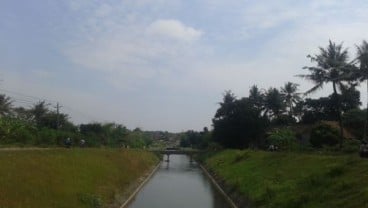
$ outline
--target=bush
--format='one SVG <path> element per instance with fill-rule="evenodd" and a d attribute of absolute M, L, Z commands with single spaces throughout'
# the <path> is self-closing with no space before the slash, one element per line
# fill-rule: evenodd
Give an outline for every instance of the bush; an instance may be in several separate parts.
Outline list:
<path fill-rule="evenodd" d="M 214 142 L 209 142 L 208 146 L 207 147 L 208 150 L 213 151 L 220 151 L 224 149 L 225 148 L 218 143 Z"/>
<path fill-rule="evenodd" d="M 36 145 L 56 145 L 57 137 L 57 131 L 52 129 L 44 128 L 38 132 L 37 138 L 35 142 Z"/>
<path fill-rule="evenodd" d="M 101 208 L 103 203 L 102 204 L 102 200 L 99 197 L 92 194 L 79 194 L 79 200 L 84 204 L 88 206 L 86 207 L 95 208 Z"/>
<path fill-rule="evenodd" d="M 339 143 L 339 135 L 338 130 L 334 128 L 329 125 L 325 124 L 320 124 L 318 125 L 312 129 L 310 137 L 310 142 L 313 147 L 317 147 L 318 148 L 322 147 L 326 145 L 329 146 L 333 146 Z"/>
<path fill-rule="evenodd" d="M 273 120 L 272 119 L 272 124 L 275 125 L 291 125 L 296 123 L 296 119 L 294 117 L 287 115 L 282 115 L 278 117 Z"/>
<path fill-rule="evenodd" d="M 126 141 L 126 145 L 127 145 L 132 148 L 141 148 L 149 146 L 152 142 L 152 141 L 144 132 L 138 131 L 132 131 L 134 132 L 130 132 L 124 139 Z"/>
<path fill-rule="evenodd" d="M 366 110 L 354 109 L 344 113 L 343 118 L 343 120 L 344 126 L 348 128 L 350 132 L 354 134 L 357 138 L 362 138 L 363 136 L 364 128 L 366 117 Z"/>
<path fill-rule="evenodd" d="M 36 129 L 32 126 L 24 122 L 15 119 L 4 117 L 5 118 L 0 118 L 0 143 L 5 144 L 27 144 L 32 143 Z"/>
<path fill-rule="evenodd" d="M 361 143 L 361 141 L 356 139 L 348 139 L 344 141 L 341 151 L 345 153 L 355 153 L 359 152 L 359 147 Z"/>
<path fill-rule="evenodd" d="M 297 146 L 295 133 L 291 130 L 287 128 L 282 128 L 284 129 L 277 129 L 273 130 L 269 136 L 267 137 L 267 141 L 269 144 L 276 145 L 282 150 L 293 150 Z"/>
<path fill-rule="evenodd" d="M 29 144 L 33 142 L 34 140 L 34 131 L 30 130 L 32 129 L 24 128 L 20 128 L 15 132 L 14 133 L 12 138 L 12 142 L 16 143 L 25 144 Z"/>

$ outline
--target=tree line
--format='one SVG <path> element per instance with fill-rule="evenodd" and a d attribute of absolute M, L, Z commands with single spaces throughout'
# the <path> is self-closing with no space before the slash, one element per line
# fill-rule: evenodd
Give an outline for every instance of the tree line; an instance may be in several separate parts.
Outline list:
<path fill-rule="evenodd" d="M 330 41 L 327 47 L 319 47 L 319 53 L 306 56 L 311 62 L 311 66 L 303 67 L 308 73 L 295 76 L 311 81 L 315 85 L 306 92 L 300 92 L 298 88 L 300 84 L 288 82 L 279 88 L 271 87 L 267 89 L 261 89 L 255 85 L 250 88 L 248 97 L 238 98 L 230 91 L 225 92 L 212 121 L 213 130 L 211 133 L 211 142 L 215 142 L 229 148 L 238 148 L 261 147 L 267 145 L 267 135 L 269 130 L 278 127 L 294 126 L 298 124 L 313 124 L 325 120 L 338 122 L 339 131 L 337 140 L 340 147 L 342 147 L 344 135 L 344 124 L 350 127 L 354 127 L 353 130 L 359 139 L 366 139 L 367 135 L 368 111 L 368 103 L 365 111 L 358 109 L 361 104 L 360 99 L 360 92 L 355 88 L 362 82 L 367 81 L 367 95 L 368 93 L 368 44 L 365 40 L 359 45 L 356 46 L 356 55 L 350 60 L 348 49 L 343 47 L 343 43 L 339 44 Z M 321 97 L 317 99 L 308 98 L 307 96 L 325 87 L 328 84 L 332 89 L 333 93 L 326 97 Z"/>
<path fill-rule="evenodd" d="M 91 147 L 104 146 L 119 147 L 123 146 L 127 147 L 140 148 L 148 146 L 153 142 L 150 136 L 138 128 L 131 130 L 127 129 L 123 124 L 93 122 L 84 124 L 76 125 L 71 122 L 67 114 L 60 113 L 56 110 L 51 110 L 50 105 L 44 101 L 40 101 L 34 104 L 30 108 L 18 107 L 13 106 L 12 98 L 4 94 L 0 94 L 0 145 L 16 145 L 59 146 L 63 146 L 66 138 L 71 138 L 73 144 L 78 145 L 81 140 L 86 141 L 86 145 Z"/>

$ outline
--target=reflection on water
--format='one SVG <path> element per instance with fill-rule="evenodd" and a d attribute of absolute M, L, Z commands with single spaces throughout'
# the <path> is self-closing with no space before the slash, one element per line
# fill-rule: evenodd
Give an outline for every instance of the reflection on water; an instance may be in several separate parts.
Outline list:
<path fill-rule="evenodd" d="M 152 178 L 138 194 L 135 199 L 129 207 L 130 208 L 207 208 L 230 208 L 230 207 L 221 194 L 218 193 L 209 180 L 203 173 L 196 162 L 190 162 L 189 156 L 181 155 L 170 155 L 170 162 L 162 162 L 160 168 Z"/>

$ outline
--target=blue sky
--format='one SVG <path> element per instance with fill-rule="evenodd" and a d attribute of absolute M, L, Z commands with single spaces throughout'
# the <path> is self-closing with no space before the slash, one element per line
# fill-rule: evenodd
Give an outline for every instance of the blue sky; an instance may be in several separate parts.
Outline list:
<path fill-rule="evenodd" d="M 311 84 L 293 76 L 304 73 L 302 67 L 310 64 L 305 55 L 317 53 L 318 46 L 326 46 L 329 39 L 340 42 L 350 49 L 351 56 L 355 56 L 355 45 L 368 38 L 368 1 L 329 0 L 291 1 L 175 0 L 66 0 L 62 1 L 50 0 L 2 0 L 0 8 L 0 75 L 2 80 L 0 90 L 13 97 L 18 105 L 22 104 L 28 106 L 39 98 L 48 99 L 53 105 L 57 101 L 63 105 L 62 111 L 69 114 L 75 123 L 98 121 L 106 122 L 113 121 L 123 124 L 130 128 L 139 127 L 148 130 L 161 130 L 178 131 L 190 129 L 200 130 L 205 126 L 210 127 L 212 118 L 224 91 L 230 89 L 239 97 L 246 96 L 251 85 L 256 84 L 262 88 L 279 87 L 287 81 L 300 83 L 301 92 L 307 90 Z M 325 86 L 324 90 L 314 96 L 331 93 L 331 86 Z M 362 95 L 363 102 L 367 99 Z"/>

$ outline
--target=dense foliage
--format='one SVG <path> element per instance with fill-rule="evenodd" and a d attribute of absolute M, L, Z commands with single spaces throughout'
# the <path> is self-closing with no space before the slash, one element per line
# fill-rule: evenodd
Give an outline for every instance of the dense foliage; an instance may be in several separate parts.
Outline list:
<path fill-rule="evenodd" d="M 5 95 L 0 95 L 0 145 L 7 146 L 15 145 L 26 146 L 62 146 L 67 138 L 71 138 L 72 146 L 79 146 L 81 140 L 85 140 L 87 146 L 105 146 L 118 147 L 122 146 L 138 148 L 145 147 L 151 144 L 151 137 L 143 131 L 131 131 L 121 124 L 111 123 L 98 123 L 98 122 L 76 125 L 69 121 L 69 115 L 50 110 L 49 105 L 44 101 L 38 102 L 28 109 L 21 107 L 13 107 L 11 98 Z"/>
<path fill-rule="evenodd" d="M 267 138 L 268 145 L 269 144 L 275 145 L 281 150 L 293 150 L 296 148 L 297 144 L 296 136 L 294 132 L 292 130 L 285 128 L 281 128 L 283 129 L 274 129 Z"/>
<path fill-rule="evenodd" d="M 364 128 L 366 120 L 366 110 L 357 109 L 353 109 L 349 111 L 345 113 L 344 113 L 343 117 L 344 125 L 345 126 L 358 138 L 364 138 Z"/>
<path fill-rule="evenodd" d="M 311 143 L 313 147 L 318 147 L 318 148 L 322 147 L 326 145 L 331 146 L 338 144 L 339 140 L 339 134 L 337 130 L 326 124 L 320 124 L 311 130 L 310 143 Z"/>
<path fill-rule="evenodd" d="M 207 148 L 209 145 L 211 137 L 211 133 L 209 132 L 207 127 L 204 127 L 203 131 L 199 132 L 198 132 L 191 130 L 188 131 L 182 134 L 180 141 L 180 146 L 182 147 L 186 147 L 203 149 Z"/>
<path fill-rule="evenodd" d="M 235 148 L 245 148 L 254 145 L 258 144 L 258 140 L 264 132 L 266 127 L 268 123 L 267 119 L 261 114 L 262 112 L 260 109 L 255 107 L 251 100 L 247 98 L 237 99 L 235 97 L 231 92 L 226 92 L 222 103 L 220 103 L 220 107 L 217 111 L 213 120 L 213 124 L 214 128 L 213 133 L 213 140 L 221 144 L 226 147 Z"/>

